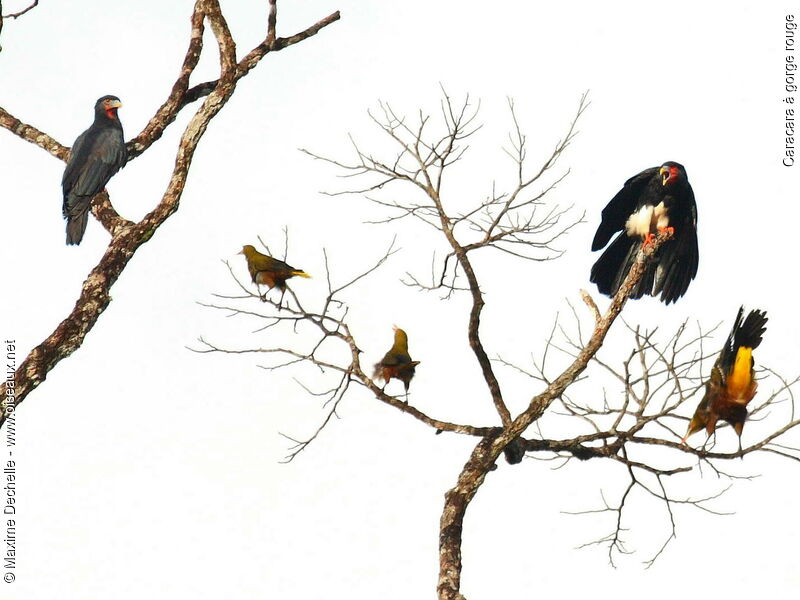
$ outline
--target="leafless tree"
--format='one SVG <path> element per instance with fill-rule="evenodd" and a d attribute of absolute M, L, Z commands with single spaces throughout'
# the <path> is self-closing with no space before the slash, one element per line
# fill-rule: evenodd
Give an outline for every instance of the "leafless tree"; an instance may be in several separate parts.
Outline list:
<path fill-rule="evenodd" d="M 303 30 L 287 37 L 277 37 L 277 0 L 268 0 L 264 40 L 237 60 L 235 41 L 217 0 L 196 0 L 187 34 L 188 47 L 179 70 L 179 75 L 163 103 L 156 111 L 142 132 L 127 143 L 129 161 L 133 160 L 148 150 L 161 136 L 182 110 L 195 101 L 204 99 L 184 130 L 176 154 L 174 170 L 164 192 L 151 211 L 139 222 L 131 222 L 116 211 L 107 193 L 103 191 L 93 199 L 92 213 L 112 236 L 107 249 L 85 280 L 79 297 L 72 311 L 45 340 L 33 349 L 15 372 L 14 404 L 22 402 L 32 390 L 44 381 L 48 373 L 55 365 L 78 349 L 112 299 L 109 291 L 138 249 L 150 240 L 165 221 L 178 209 L 195 151 L 210 122 L 223 108 L 236 90 L 238 82 L 247 75 L 267 56 L 310 38 L 340 18 L 338 10 Z M 70 150 L 47 134 L 23 122 L 0 107 L 0 126 L 26 141 L 36 145 L 62 161 L 66 161 Z M 190 79 L 203 53 L 203 33 L 209 25 L 217 43 L 220 67 L 220 78 L 190 86 Z M 0 389 L 4 408 L 0 423 L 4 422 L 8 408 L 5 382 Z"/>
<path fill-rule="evenodd" d="M 576 116 L 544 162 L 536 168 L 529 168 L 527 139 L 521 130 L 513 103 L 509 103 L 512 126 L 507 152 L 515 171 L 515 184 L 505 192 L 496 191 L 464 212 L 452 213 L 441 189 L 446 171 L 465 156 L 470 138 L 478 128 L 478 106 L 468 98 L 457 103 L 444 92 L 438 119 L 422 112 L 409 120 L 384 103 L 370 117 L 397 150 L 385 156 L 373 154 L 351 139 L 354 155 L 350 161 L 335 160 L 307 152 L 313 158 L 331 163 L 364 184 L 340 193 L 362 194 L 387 211 L 383 224 L 411 218 L 437 230 L 445 238 L 450 251 L 434 265 L 434 274 L 428 284 L 413 276 L 405 283 L 447 297 L 464 292 L 472 299 L 466 336 L 501 425 L 461 424 L 424 413 L 402 396 L 393 396 L 371 378 L 362 360 L 362 349 L 348 322 L 348 305 L 341 299 L 343 291 L 378 268 L 396 251 L 394 245 L 355 278 L 336 284 L 326 256 L 327 296 L 309 302 L 292 293 L 293 303 L 282 309 L 273 298 L 263 303 L 248 283 L 237 279 L 238 293 L 218 296 L 208 307 L 257 321 L 275 346 L 229 349 L 201 338 L 199 352 L 256 353 L 264 357 L 270 370 L 305 364 L 315 366 L 313 381 L 331 377 L 321 391 L 307 384 L 306 391 L 322 399 L 325 412 L 312 435 L 293 441 L 287 460 L 294 459 L 332 423 L 338 407 L 354 385 L 367 389 L 375 398 L 437 431 L 476 437 L 476 445 L 453 486 L 447 491 L 440 523 L 440 566 L 437 596 L 443 600 L 461 599 L 461 549 L 463 518 L 471 501 L 502 453 L 512 465 L 529 456 L 561 461 L 607 459 L 623 468 L 628 482 L 619 490 L 602 493 L 599 508 L 583 511 L 610 515 L 610 533 L 586 544 L 607 544 L 609 560 L 628 551 L 624 518 L 629 505 L 642 493 L 662 505 L 669 532 L 647 558 L 655 560 L 675 535 L 674 507 L 684 504 L 714 513 L 711 501 L 727 489 L 725 483 L 699 497 L 683 497 L 669 486 L 677 478 L 707 467 L 724 481 L 741 477 L 725 468 L 726 461 L 761 451 L 800 461 L 800 450 L 780 443 L 786 434 L 800 423 L 794 412 L 793 388 L 799 379 L 787 380 L 767 370 L 761 371 L 761 395 L 749 414 L 756 419 L 773 409 L 771 432 L 738 452 L 715 452 L 713 438 L 697 449 L 680 442 L 721 343 L 713 344 L 711 331 L 686 323 L 664 341 L 657 331 L 629 325 L 633 346 L 628 356 L 611 360 L 598 356 L 607 333 L 642 274 L 648 259 L 671 235 L 661 232 L 653 245 L 641 249 L 633 269 L 603 315 L 587 291 L 580 294 L 588 310 L 584 317 L 574 308 L 568 323 L 556 323 L 540 358 L 528 366 L 518 366 L 500 357 L 490 359 L 480 332 L 484 298 L 472 258 L 477 251 L 498 251 L 502 260 L 548 260 L 559 256 L 558 241 L 583 219 L 572 206 L 554 205 L 547 196 L 568 173 L 556 171 L 557 164 L 576 134 L 576 123 L 587 106 L 586 96 L 580 100 Z M 525 410 L 515 415 L 509 410 L 499 380 L 507 368 L 530 377 L 530 399 Z M 572 431 L 567 438 L 544 435 L 559 420 L 558 431 Z M 566 368 L 551 368 L 554 352 L 567 359 Z M 582 324 L 588 318 L 592 321 L 587 332 Z"/>

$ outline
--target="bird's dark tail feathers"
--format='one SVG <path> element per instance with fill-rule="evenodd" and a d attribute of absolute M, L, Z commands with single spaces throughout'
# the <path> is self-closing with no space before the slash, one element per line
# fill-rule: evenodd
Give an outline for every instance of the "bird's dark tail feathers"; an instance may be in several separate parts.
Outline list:
<path fill-rule="evenodd" d="M 655 279 L 652 294 L 659 295 L 662 302 L 669 304 L 676 301 L 686 293 L 690 283 L 697 274 L 699 259 L 698 255 L 696 231 L 693 227 L 686 226 L 674 233 L 674 238 L 661 247 L 655 260 L 658 264 L 655 275 Z"/>
<path fill-rule="evenodd" d="M 633 266 L 642 241 L 637 237 L 633 238 L 622 233 L 615 238 L 602 254 L 592 267 L 590 281 L 596 283 L 600 292 L 609 296 L 614 296 L 617 292 Z M 650 294 L 652 289 L 657 265 L 651 263 L 630 296 L 632 298 L 639 298 L 646 294 Z"/>
<path fill-rule="evenodd" d="M 682 253 L 677 251 L 678 244 L 670 243 L 661 248 L 655 256 L 650 258 L 643 275 L 629 297 L 635 300 L 645 295 L 660 296 L 660 300 L 667 304 L 674 302 L 685 293 L 691 280 L 697 272 L 696 250 L 689 249 Z M 642 243 L 640 237 L 629 237 L 623 232 L 615 238 L 592 267 L 590 281 L 597 284 L 600 292 L 610 296 L 615 296 L 635 262 Z"/>
<path fill-rule="evenodd" d="M 751 310 L 742 323 L 743 308 L 741 306 L 729 338 L 729 344 L 734 352 L 741 347 L 746 347 L 754 349 L 758 347 L 762 341 L 762 337 L 766 329 L 766 324 L 768 319 L 765 311 L 757 310 Z"/>
<path fill-rule="evenodd" d="M 66 241 L 67 245 L 77 245 L 81 242 L 87 226 L 91 198 L 84 196 L 71 196 L 64 202 L 63 212 L 64 216 L 67 220 L 66 233 Z"/>

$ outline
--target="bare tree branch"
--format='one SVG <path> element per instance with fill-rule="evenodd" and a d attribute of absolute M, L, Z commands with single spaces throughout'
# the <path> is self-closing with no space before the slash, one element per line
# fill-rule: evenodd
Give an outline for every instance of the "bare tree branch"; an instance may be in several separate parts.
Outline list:
<path fill-rule="evenodd" d="M 386 202 L 370 197 L 375 203 L 398 209 L 401 216 L 415 217 L 441 231 L 451 248 L 438 279 L 432 286 L 424 286 L 411 275 L 411 284 L 426 289 L 447 288 L 448 294 L 456 289 L 455 278 L 462 272 L 473 300 L 468 329 L 469 344 L 479 364 L 493 402 L 503 425 L 508 426 L 512 419 L 479 333 L 484 302 L 477 277 L 468 253 L 479 248 L 495 248 L 514 256 L 537 259 L 529 254 L 530 249 L 552 249 L 552 244 L 581 221 L 582 217 L 562 227 L 560 223 L 570 208 L 550 207 L 544 215 L 537 214 L 542 198 L 564 179 L 565 173 L 531 197 L 522 198 L 522 194 L 551 168 L 575 136 L 577 121 L 588 105 L 585 94 L 581 99 L 576 115 L 563 139 L 557 143 L 552 153 L 532 175 L 525 175 L 525 138 L 520 129 L 513 104 L 509 102 L 515 133 L 512 138 L 517 179 L 515 188 L 509 194 L 495 194 L 476 209 L 457 217 L 450 216 L 440 194 L 445 169 L 462 159 L 468 147 L 465 143 L 481 128 L 476 123 L 479 106 L 467 97 L 457 105 L 443 88 L 441 133 L 427 131 L 433 127 L 430 116 L 420 113 L 414 126 L 384 101 L 379 104 L 381 117 L 369 113 L 371 119 L 399 148 L 391 159 L 382 159 L 361 150 L 351 137 L 356 156 L 356 162 L 346 163 L 303 150 L 311 156 L 342 168 L 351 176 L 377 176 L 377 181 L 342 193 L 365 193 L 381 190 L 391 182 L 408 182 L 425 195 L 424 202 L 411 203 L 407 200 Z M 481 238 L 469 243 L 462 242 L 456 228 L 461 224 L 468 224 L 468 230 L 479 233 Z M 445 283 L 448 261 L 452 255 L 460 270 L 453 273 L 452 283 Z"/>
<path fill-rule="evenodd" d="M 3 14 L 1 18 L 4 19 L 13 18 L 11 19 L 16 19 L 30 11 L 37 6 L 39 2 L 38 0 L 34 0 L 32 4 L 18 12 L 14 13 Z M 0 3 L 0 14 L 2 11 L 2 6 Z"/>
<path fill-rule="evenodd" d="M 0 33 L 2 33 L 5 18 L 6 19 L 16 19 L 24 15 L 30 11 L 38 5 L 39 0 L 34 0 L 32 4 L 21 10 L 17 12 L 3 14 L 3 8 L 1 0 L 0 3 Z M 2 46 L 0 46 L 0 51 L 2 51 Z"/>

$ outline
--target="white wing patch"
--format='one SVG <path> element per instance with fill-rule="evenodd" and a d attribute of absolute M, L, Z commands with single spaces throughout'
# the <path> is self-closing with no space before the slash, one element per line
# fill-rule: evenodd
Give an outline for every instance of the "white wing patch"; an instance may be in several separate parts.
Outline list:
<path fill-rule="evenodd" d="M 633 237 L 639 236 L 644 237 L 649 233 L 655 233 L 658 228 L 665 228 L 669 226 L 669 218 L 668 211 L 663 202 L 655 206 L 649 205 L 644 206 L 638 211 L 629 217 L 625 224 L 625 229 L 628 236 Z"/>

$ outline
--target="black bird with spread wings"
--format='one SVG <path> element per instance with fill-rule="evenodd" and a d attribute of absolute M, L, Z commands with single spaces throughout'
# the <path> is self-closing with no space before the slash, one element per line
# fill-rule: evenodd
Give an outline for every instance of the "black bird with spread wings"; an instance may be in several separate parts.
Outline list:
<path fill-rule="evenodd" d="M 699 257 L 696 226 L 697 218 L 695 198 L 683 165 L 673 162 L 667 162 L 659 167 L 649 168 L 630 178 L 602 211 L 602 219 L 592 244 L 592 252 L 603 248 L 616 232 L 620 232 L 592 267 L 590 281 L 597 284 L 601 293 L 612 296 L 617 292 L 635 261 L 642 240 L 645 245 L 651 242 L 657 232 L 672 229 L 673 237 L 664 243 L 649 264 L 641 280 L 631 294 L 631 298 L 639 298 L 644 295 L 661 296 L 661 300 L 668 304 L 683 296 L 697 273 Z"/>
<path fill-rule="evenodd" d="M 63 216 L 67 219 L 66 240 L 67 245 L 80 244 L 85 231 L 92 198 L 103 190 L 110 178 L 127 162 L 127 154 L 122 127 L 116 111 L 123 105 L 116 96 L 106 95 L 97 100 L 95 107 L 95 118 L 93 124 L 75 140 L 62 178 L 63 200 Z"/>

